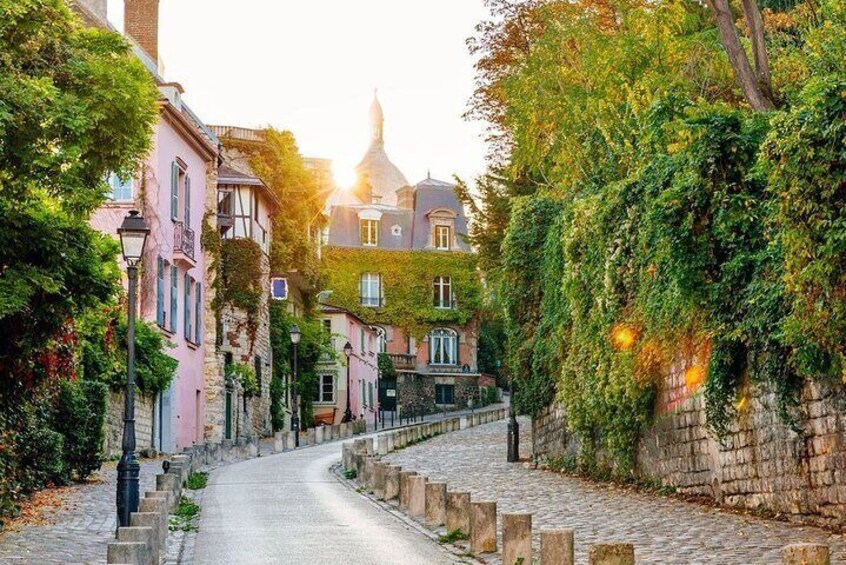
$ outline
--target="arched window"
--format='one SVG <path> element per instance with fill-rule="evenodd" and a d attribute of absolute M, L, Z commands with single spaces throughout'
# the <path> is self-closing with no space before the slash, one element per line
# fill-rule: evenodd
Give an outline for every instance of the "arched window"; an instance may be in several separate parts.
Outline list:
<path fill-rule="evenodd" d="M 454 330 L 446 328 L 438 328 L 431 332 L 429 338 L 429 358 L 430 364 L 439 365 L 456 365 L 458 361 L 458 338 L 457 334 Z"/>
<path fill-rule="evenodd" d="M 447 276 L 438 276 L 434 278 L 433 289 L 433 303 L 435 308 L 444 309 L 448 309 L 453 307 L 451 281 L 451 277 Z"/>

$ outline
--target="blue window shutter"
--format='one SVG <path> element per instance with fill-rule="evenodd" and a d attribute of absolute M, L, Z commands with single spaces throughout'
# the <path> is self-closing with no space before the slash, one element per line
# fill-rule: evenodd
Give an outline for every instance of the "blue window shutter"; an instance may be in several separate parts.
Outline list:
<path fill-rule="evenodd" d="M 178 284 L 178 271 L 176 265 L 171 265 L 171 291 L 170 298 L 171 296 L 170 313 L 170 332 L 177 332 Z"/>
<path fill-rule="evenodd" d="M 157 282 L 156 309 L 157 323 L 160 327 L 164 327 L 165 323 L 165 315 L 164 296 L 165 288 L 164 261 L 162 257 L 158 257 L 157 262 Z"/>
<path fill-rule="evenodd" d="M 185 213 L 184 222 L 186 228 L 190 228 L 191 220 L 191 181 L 190 177 L 186 177 L 185 198 Z"/>
<path fill-rule="evenodd" d="M 174 220 L 178 218 L 179 204 L 179 167 L 177 163 L 173 161 L 172 165 L 171 188 L 171 216 Z"/>
<path fill-rule="evenodd" d="M 192 304 L 191 295 L 191 280 L 187 272 L 184 276 L 184 286 L 183 290 L 184 294 L 183 298 L 184 302 L 184 320 L 183 325 L 184 337 L 188 340 L 192 340 L 191 315 L 191 308 Z"/>
<path fill-rule="evenodd" d="M 195 334 L 195 343 L 200 344 L 201 342 L 201 332 L 202 310 L 202 306 L 201 283 L 197 282 L 195 285 Z"/>

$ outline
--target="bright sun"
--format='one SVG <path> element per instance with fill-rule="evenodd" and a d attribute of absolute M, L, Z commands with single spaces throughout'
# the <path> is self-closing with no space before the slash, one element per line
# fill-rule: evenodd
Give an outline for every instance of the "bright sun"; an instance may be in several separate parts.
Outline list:
<path fill-rule="evenodd" d="M 334 168 L 333 171 L 334 180 L 337 187 L 342 190 L 348 190 L 355 186 L 357 178 L 354 170 L 345 168 Z"/>

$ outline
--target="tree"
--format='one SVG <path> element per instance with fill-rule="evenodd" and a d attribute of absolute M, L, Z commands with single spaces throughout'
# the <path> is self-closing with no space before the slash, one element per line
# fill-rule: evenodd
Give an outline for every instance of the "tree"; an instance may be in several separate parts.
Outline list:
<path fill-rule="evenodd" d="M 31 369 L 36 355 L 71 317 L 110 296 L 116 289 L 115 247 L 87 225 L 87 215 L 104 201 L 107 188 L 105 178 L 110 171 L 125 175 L 136 169 L 149 148 L 151 130 L 157 114 L 155 86 L 142 64 L 134 58 L 127 43 L 117 34 L 83 27 L 63 0 L 0 0 L 0 331 L 4 336 L 0 350 L 0 373 Z"/>

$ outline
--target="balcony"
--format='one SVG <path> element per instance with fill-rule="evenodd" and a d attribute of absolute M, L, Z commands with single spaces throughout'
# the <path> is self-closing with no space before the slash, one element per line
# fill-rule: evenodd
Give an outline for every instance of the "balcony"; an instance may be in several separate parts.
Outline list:
<path fill-rule="evenodd" d="M 391 360 L 396 370 L 416 370 L 417 364 L 417 359 L 416 355 L 406 354 L 398 354 L 388 353 L 387 355 Z"/>
<path fill-rule="evenodd" d="M 180 221 L 174 221 L 174 263 L 182 263 L 189 268 L 196 266 L 195 255 L 195 232 Z"/>

